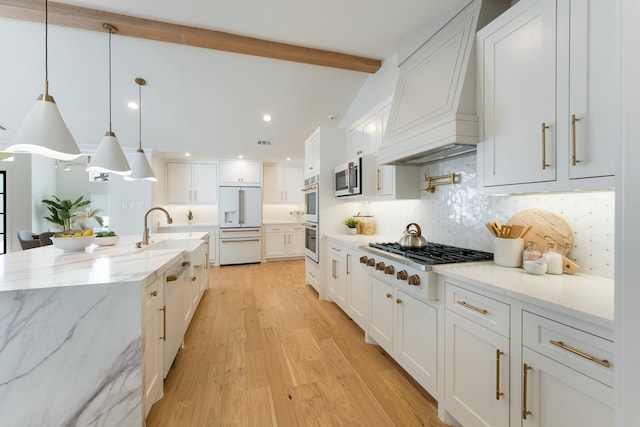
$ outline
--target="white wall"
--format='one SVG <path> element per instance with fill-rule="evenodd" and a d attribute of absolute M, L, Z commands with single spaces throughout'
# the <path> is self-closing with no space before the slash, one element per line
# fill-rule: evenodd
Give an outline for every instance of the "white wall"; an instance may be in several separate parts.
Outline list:
<path fill-rule="evenodd" d="M 56 194 L 57 186 L 56 173 L 57 169 L 53 167 L 55 162 L 54 160 L 43 156 L 35 155 L 31 155 L 31 161 L 32 169 L 31 194 L 32 208 L 31 212 L 32 218 L 32 231 L 39 233 L 47 230 L 52 227 L 56 228 L 56 225 L 45 220 L 44 217 L 49 215 L 49 211 L 41 201 L 46 198 L 49 199 L 52 194 Z"/>
<path fill-rule="evenodd" d="M 146 180 L 134 181 L 125 181 L 121 175 L 110 174 L 109 189 L 109 229 L 119 235 L 123 235 L 138 234 L 142 237 L 144 219 L 144 215 L 147 210 L 152 207 L 152 186 L 162 185 L 158 182 L 154 183 Z"/>
<path fill-rule="evenodd" d="M 6 232 L 7 238 L 7 252 L 19 251 L 21 248 L 17 239 L 17 231 L 24 229 L 31 230 L 32 226 L 31 170 L 31 155 L 25 154 L 16 154 L 12 162 L 0 161 L 0 170 L 6 171 L 6 186 L 7 228 Z"/>
<path fill-rule="evenodd" d="M 362 86 L 343 117 L 340 122 L 339 127 L 346 128 L 366 114 L 394 93 L 396 84 L 399 76 L 399 69 L 396 63 L 397 59 L 396 54 L 383 60 L 382 67 L 374 74 L 370 75 Z"/>

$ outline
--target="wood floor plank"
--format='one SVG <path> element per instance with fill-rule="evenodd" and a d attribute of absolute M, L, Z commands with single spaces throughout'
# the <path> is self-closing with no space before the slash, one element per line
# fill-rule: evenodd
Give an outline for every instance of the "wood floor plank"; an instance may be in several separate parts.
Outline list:
<path fill-rule="evenodd" d="M 184 343 L 165 382 L 164 397 L 152 407 L 147 422 L 148 427 L 165 426 L 269 426 L 366 427 L 445 426 L 437 417 L 436 402 L 396 362 L 379 347 L 365 343 L 363 331 L 332 302 L 318 300 L 318 294 L 304 282 L 304 261 L 283 261 L 241 266 L 216 267 L 210 269 L 210 288 L 205 294 L 186 334 Z"/>

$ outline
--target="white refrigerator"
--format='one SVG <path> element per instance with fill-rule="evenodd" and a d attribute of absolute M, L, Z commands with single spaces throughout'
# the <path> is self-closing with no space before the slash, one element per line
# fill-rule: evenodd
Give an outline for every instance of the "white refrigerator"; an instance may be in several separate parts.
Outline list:
<path fill-rule="evenodd" d="M 261 228 L 262 222 L 262 189 L 258 187 L 219 187 L 219 194 L 219 259 L 220 265 L 244 264 L 261 262 L 262 256 Z"/>

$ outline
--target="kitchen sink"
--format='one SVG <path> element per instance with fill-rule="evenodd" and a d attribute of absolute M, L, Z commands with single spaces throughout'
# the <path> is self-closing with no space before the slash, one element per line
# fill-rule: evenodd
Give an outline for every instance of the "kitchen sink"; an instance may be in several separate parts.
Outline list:
<path fill-rule="evenodd" d="M 177 249 L 181 249 L 185 256 L 185 260 L 193 263 L 191 264 L 200 264 L 204 259 L 206 251 L 206 244 L 204 240 L 192 239 L 174 239 L 170 240 L 151 241 L 149 245 L 145 247 L 145 250 L 156 250 Z"/>

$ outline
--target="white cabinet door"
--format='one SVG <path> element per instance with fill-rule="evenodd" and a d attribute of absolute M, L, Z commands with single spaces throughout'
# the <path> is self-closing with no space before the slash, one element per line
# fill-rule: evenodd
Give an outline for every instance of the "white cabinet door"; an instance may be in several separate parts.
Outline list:
<path fill-rule="evenodd" d="M 217 164 L 212 164 L 194 163 L 192 169 L 193 175 L 192 179 L 193 189 L 193 193 L 192 202 L 209 203 L 215 204 L 217 201 L 217 189 L 218 185 L 217 180 Z"/>
<path fill-rule="evenodd" d="M 509 426 L 509 403 L 510 399 L 509 386 L 509 340 L 494 332 L 447 309 L 445 313 L 445 381 L 445 401 L 450 411 L 462 425 L 505 426 Z"/>
<path fill-rule="evenodd" d="M 620 135 L 620 101 L 619 54 L 620 2 L 616 0 L 565 0 L 570 2 L 570 24 L 558 29 L 570 32 L 569 42 L 569 77 L 570 101 L 568 115 L 560 118 L 569 128 L 570 178 L 582 178 L 615 175 L 615 155 Z"/>
<path fill-rule="evenodd" d="M 304 176 L 305 178 L 316 174 L 320 172 L 319 168 L 320 156 L 320 134 L 318 129 L 305 141 L 305 159 Z"/>
<path fill-rule="evenodd" d="M 167 162 L 167 203 L 191 203 L 192 199 L 192 181 L 191 163 L 181 163 Z"/>
<path fill-rule="evenodd" d="M 368 334 L 383 348 L 390 353 L 393 351 L 392 343 L 393 331 L 393 317 L 394 307 L 393 294 L 394 290 L 392 286 L 368 274 L 367 278 L 369 285 L 370 294 L 369 317 L 369 326 L 367 330 Z"/>
<path fill-rule="evenodd" d="M 437 310 L 431 306 L 402 291 L 398 291 L 396 300 L 397 314 L 397 327 L 394 333 L 394 352 L 400 361 L 423 386 L 436 390 L 437 366 Z"/>
<path fill-rule="evenodd" d="M 283 183 L 282 187 L 284 195 L 284 202 L 292 204 L 300 204 L 304 203 L 304 193 L 301 191 L 304 185 L 303 170 L 301 167 L 283 167 Z"/>
<path fill-rule="evenodd" d="M 365 155 L 374 154 L 377 152 L 378 144 L 378 123 L 375 111 L 374 113 L 358 123 L 347 135 L 347 144 L 346 159 L 350 161 L 351 160 Z"/>
<path fill-rule="evenodd" d="M 285 232 L 283 226 L 283 231 L 279 232 L 265 232 L 265 258 L 276 258 L 285 257 L 287 254 L 287 249 L 286 242 L 287 236 Z"/>
<path fill-rule="evenodd" d="M 237 160 L 220 160 L 220 185 L 237 185 L 258 186 L 262 184 L 262 165 L 261 161 L 239 159 Z"/>
<path fill-rule="evenodd" d="M 523 351 L 523 403 L 522 426 L 529 427 L 559 426 L 566 427 L 596 427 L 613 425 L 613 419 L 614 393 L 613 389 L 552 359 L 542 355 L 525 347 Z"/>
<path fill-rule="evenodd" d="M 158 278 L 153 282 L 145 287 L 143 291 L 143 327 L 142 331 L 143 337 L 142 357 L 143 373 L 143 397 L 144 415 L 147 416 L 153 404 L 161 398 L 163 393 L 163 345 L 162 337 L 164 336 L 163 323 L 163 288 L 162 279 Z"/>
<path fill-rule="evenodd" d="M 347 313 L 361 328 L 366 330 L 367 326 L 367 317 L 369 302 L 369 291 L 365 264 L 360 263 L 360 258 L 363 254 L 358 251 L 353 249 L 349 249 L 347 255 L 347 272 L 348 308 Z"/>
<path fill-rule="evenodd" d="M 346 250 L 341 246 L 330 244 L 328 251 L 328 276 L 327 287 L 328 293 L 332 300 L 342 308 L 342 310 L 346 312 L 347 308 L 346 300 L 347 296 L 346 285 Z"/>
<path fill-rule="evenodd" d="M 291 225 L 287 227 L 287 255 L 291 257 L 300 257 L 304 256 L 305 242 L 304 227 L 299 225 Z"/>
<path fill-rule="evenodd" d="M 278 203 L 282 202 L 283 198 L 282 190 L 283 168 L 279 166 L 273 166 L 269 165 L 263 167 L 263 177 L 264 181 L 263 190 L 263 203 Z"/>
<path fill-rule="evenodd" d="M 264 183 L 263 190 L 264 203 L 303 203 L 303 193 L 301 190 L 303 186 L 303 169 L 299 167 L 279 166 L 268 165 L 264 167 L 263 172 Z"/>
<path fill-rule="evenodd" d="M 542 0 L 527 3 L 530 7 L 500 27 L 495 21 L 491 32 L 487 27 L 483 30 L 486 35 L 479 40 L 481 79 L 480 83 L 483 96 L 481 130 L 481 136 L 484 146 L 484 170 L 483 177 L 485 186 L 551 181 L 555 181 L 558 168 L 556 150 L 557 127 L 556 122 L 556 0 Z"/>

